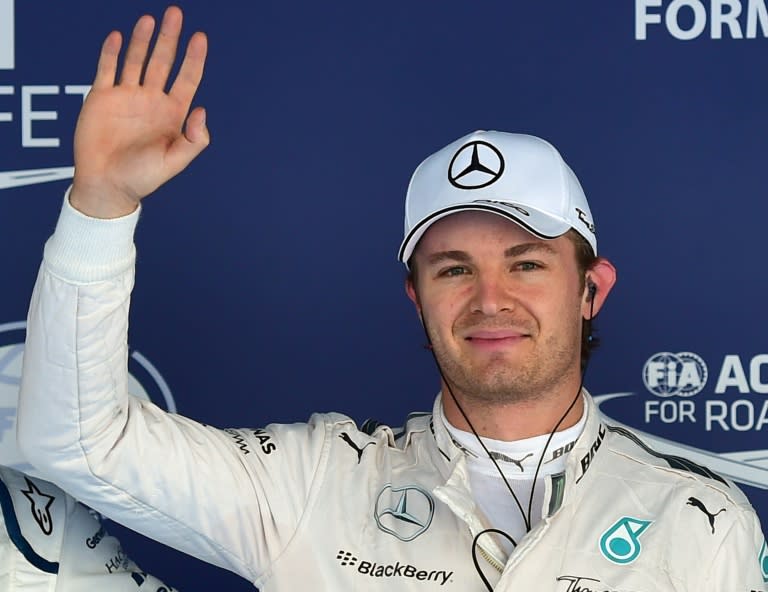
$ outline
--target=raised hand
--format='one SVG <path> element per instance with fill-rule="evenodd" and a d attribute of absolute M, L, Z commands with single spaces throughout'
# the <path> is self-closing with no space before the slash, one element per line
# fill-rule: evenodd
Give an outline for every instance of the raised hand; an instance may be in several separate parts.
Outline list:
<path fill-rule="evenodd" d="M 166 10 L 156 42 L 147 62 L 155 21 L 150 15 L 142 16 L 136 23 L 124 59 L 119 81 L 116 80 L 119 54 L 122 42 L 120 32 L 112 31 L 103 44 L 93 85 L 78 118 L 74 144 L 75 172 L 69 203 L 86 215 L 102 218 L 113 218 L 133 212 L 140 200 L 185 168 L 209 144 L 209 135 L 205 123 L 205 110 L 199 107 L 189 112 L 191 103 L 202 77 L 207 49 L 207 39 L 203 33 L 195 33 L 189 41 L 181 67 L 170 88 L 166 93 L 169 75 L 175 59 L 183 18 L 180 8 L 172 6 Z"/>

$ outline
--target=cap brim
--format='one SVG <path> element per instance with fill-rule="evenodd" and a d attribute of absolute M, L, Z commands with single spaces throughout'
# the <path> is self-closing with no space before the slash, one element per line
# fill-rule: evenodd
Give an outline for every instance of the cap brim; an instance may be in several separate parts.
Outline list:
<path fill-rule="evenodd" d="M 510 203 L 482 203 L 472 202 L 464 204 L 455 204 L 436 211 L 418 222 L 410 231 L 402 243 L 398 255 L 398 259 L 407 265 L 415 247 L 424 234 L 432 224 L 445 217 L 463 211 L 484 211 L 499 215 L 516 223 L 531 234 L 544 239 L 554 239 L 564 234 L 571 228 L 570 224 L 566 221 L 526 205 Z"/>

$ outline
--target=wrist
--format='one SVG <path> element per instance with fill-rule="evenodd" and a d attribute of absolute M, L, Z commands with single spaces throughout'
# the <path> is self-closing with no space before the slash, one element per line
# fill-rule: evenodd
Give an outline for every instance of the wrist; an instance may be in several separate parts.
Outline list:
<path fill-rule="evenodd" d="M 139 201 L 127 195 L 104 183 L 92 183 L 78 179 L 76 174 L 69 196 L 69 202 L 72 207 L 84 215 L 92 218 L 105 219 L 119 218 L 133 213 L 139 205 Z"/>
<path fill-rule="evenodd" d="M 74 284 L 86 284 L 111 279 L 132 268 L 135 258 L 135 248 L 133 244 L 133 235 L 140 213 L 140 207 L 127 216 L 110 219 L 99 219 L 86 215 L 72 207 L 68 199 L 71 189 L 67 194 L 54 233 L 46 243 L 44 257 L 46 265 L 51 272 L 58 277 Z"/>

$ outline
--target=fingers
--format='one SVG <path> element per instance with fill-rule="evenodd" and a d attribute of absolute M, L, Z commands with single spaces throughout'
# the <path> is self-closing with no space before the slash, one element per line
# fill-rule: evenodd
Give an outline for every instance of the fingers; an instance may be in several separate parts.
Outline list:
<path fill-rule="evenodd" d="M 160 31 L 145 73 L 144 85 L 164 89 L 165 85 L 174 62 L 183 19 L 182 11 L 178 7 L 170 6 L 166 11 L 161 24 Z"/>
<path fill-rule="evenodd" d="M 118 58 L 120 49 L 122 42 L 122 35 L 117 31 L 112 31 L 104 41 L 99 59 L 95 78 L 93 84 L 93 89 L 111 87 L 115 82 Z"/>
<path fill-rule="evenodd" d="M 134 28 L 126 53 L 120 81 L 121 84 L 132 85 L 138 85 L 140 81 L 155 23 L 154 19 L 148 15 L 144 15 L 137 22 Z"/>
<path fill-rule="evenodd" d="M 125 56 L 120 79 L 120 85 L 142 85 L 157 90 L 164 90 L 175 60 L 183 19 L 182 11 L 177 6 L 170 6 L 165 12 L 157 39 L 148 62 L 147 57 L 155 25 L 154 19 L 148 15 L 142 16 L 135 25 Z M 202 77 L 207 51 L 207 39 L 205 34 L 198 32 L 193 35 L 188 43 L 184 59 L 170 92 L 177 100 L 186 105 L 190 104 Z M 103 44 L 96 75 L 94 87 L 110 86 L 114 84 L 119 53 L 122 41 L 119 32 L 112 32 Z"/>
<path fill-rule="evenodd" d="M 194 95 L 202 78 L 207 52 L 207 36 L 203 33 L 197 31 L 191 38 L 187 46 L 185 56 L 176 78 L 169 92 L 169 94 L 185 105 L 191 104 Z"/>

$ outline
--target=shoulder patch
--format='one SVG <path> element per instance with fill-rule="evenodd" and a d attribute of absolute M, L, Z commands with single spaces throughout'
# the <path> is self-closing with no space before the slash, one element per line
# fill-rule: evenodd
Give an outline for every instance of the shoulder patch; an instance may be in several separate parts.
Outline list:
<path fill-rule="evenodd" d="M 672 468 L 699 475 L 717 481 L 729 488 L 731 488 L 727 481 L 717 474 L 707 468 L 697 464 L 685 458 L 674 455 L 669 455 L 660 453 L 652 449 L 633 433 L 626 429 L 621 427 L 607 425 L 607 429 L 611 432 L 624 437 L 628 439 L 647 453 L 666 462 Z"/>

